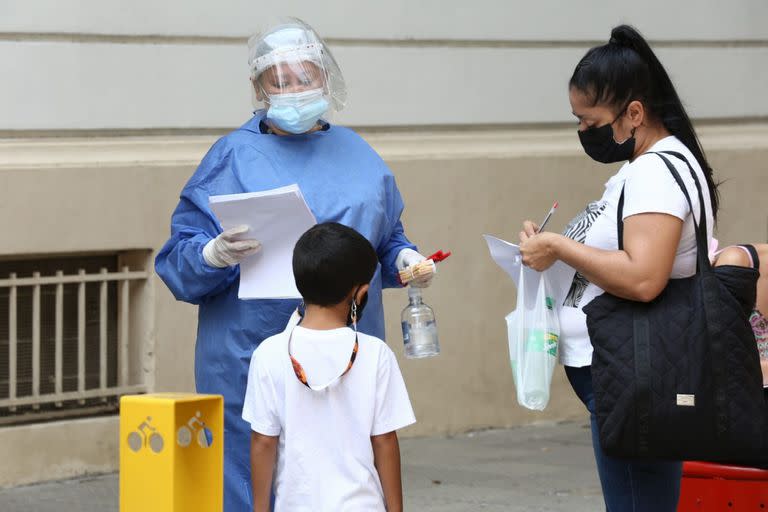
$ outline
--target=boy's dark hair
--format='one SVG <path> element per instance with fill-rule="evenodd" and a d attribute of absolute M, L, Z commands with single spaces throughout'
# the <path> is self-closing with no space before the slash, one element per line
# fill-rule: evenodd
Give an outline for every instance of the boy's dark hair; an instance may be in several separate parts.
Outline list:
<path fill-rule="evenodd" d="M 356 287 L 370 283 L 377 269 L 378 261 L 376 253 L 369 241 L 355 230 L 337 223 L 329 222 L 316 225 L 302 235 L 294 248 L 292 264 L 296 285 L 303 298 L 305 303 L 327 307 L 341 303 Z"/>

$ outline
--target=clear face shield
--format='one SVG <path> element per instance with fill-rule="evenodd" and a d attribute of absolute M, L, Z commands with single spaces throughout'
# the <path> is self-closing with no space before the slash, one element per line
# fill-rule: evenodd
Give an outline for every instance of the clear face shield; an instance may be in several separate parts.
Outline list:
<path fill-rule="evenodd" d="M 272 28 L 263 34 L 249 39 L 249 61 L 256 100 L 267 110 L 267 121 L 281 130 L 291 133 L 304 133 L 312 129 L 321 118 L 327 119 L 332 112 L 342 110 L 346 100 L 346 89 L 343 77 L 335 60 L 325 44 L 311 28 L 299 20 L 292 19 Z"/>

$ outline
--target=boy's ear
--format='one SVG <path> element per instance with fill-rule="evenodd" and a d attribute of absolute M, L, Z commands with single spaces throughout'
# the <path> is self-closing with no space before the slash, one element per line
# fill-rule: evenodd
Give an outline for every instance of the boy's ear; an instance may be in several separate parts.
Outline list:
<path fill-rule="evenodd" d="M 361 286 L 360 287 L 355 295 L 354 299 L 357 304 L 361 304 L 363 298 L 368 291 L 370 286 L 368 285 L 370 284 L 366 284 Z"/>

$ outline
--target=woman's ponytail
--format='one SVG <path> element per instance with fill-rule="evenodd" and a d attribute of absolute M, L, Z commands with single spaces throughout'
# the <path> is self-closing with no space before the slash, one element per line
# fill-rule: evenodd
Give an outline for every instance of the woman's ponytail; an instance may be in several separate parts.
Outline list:
<path fill-rule="evenodd" d="M 569 85 L 593 96 L 595 103 L 608 103 L 620 109 L 632 100 L 641 100 L 650 114 L 658 119 L 670 133 L 678 138 L 691 152 L 703 170 L 710 193 L 713 216 L 717 216 L 719 197 L 713 173 L 688 115 L 668 74 L 646 41 L 636 29 L 628 25 L 621 25 L 613 28 L 608 44 L 591 49 L 578 64 Z"/>

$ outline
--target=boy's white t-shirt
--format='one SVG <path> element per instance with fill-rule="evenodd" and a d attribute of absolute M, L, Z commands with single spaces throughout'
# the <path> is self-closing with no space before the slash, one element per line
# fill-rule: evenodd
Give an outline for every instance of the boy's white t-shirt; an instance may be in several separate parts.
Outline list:
<path fill-rule="evenodd" d="M 252 355 L 242 416 L 255 432 L 270 436 L 279 436 L 277 461 L 274 479 L 275 511 L 305 512 L 385 511 L 382 487 L 374 463 L 371 436 L 385 434 L 415 423 L 415 418 L 403 379 L 393 352 L 385 343 L 377 338 L 360 333 L 358 354 L 350 371 L 326 389 L 315 391 L 302 384 L 295 375 L 288 353 L 288 340 L 292 329 L 291 353 L 304 369 L 308 381 L 312 386 L 325 385 L 347 369 L 354 344 L 355 332 L 349 328 L 320 331 L 289 325 L 288 330 L 263 341 Z"/>
<path fill-rule="evenodd" d="M 683 222 L 682 232 L 672 270 L 671 278 L 685 278 L 695 274 L 697 253 L 694 226 L 689 206 L 679 186 L 665 164 L 658 155 L 645 154 L 622 166 L 618 173 L 607 181 L 602 199 L 589 204 L 586 209 L 569 223 L 563 234 L 568 237 L 592 247 L 608 250 L 618 250 L 617 225 L 618 202 L 624 186 L 624 200 L 623 219 L 641 213 L 664 213 L 680 218 Z M 581 309 L 604 291 L 577 272 L 570 290 L 559 313 L 561 331 L 560 350 L 560 362 L 567 366 L 581 367 L 591 365 L 592 349 L 587 330 L 586 316 Z M 708 186 L 700 165 L 685 145 L 673 135 L 654 143 L 649 152 L 673 151 L 684 155 L 695 171 L 702 189 L 705 205 L 708 245 L 712 238 L 714 223 Z M 664 155 L 675 167 L 685 184 L 698 222 L 700 209 L 697 190 L 689 169 L 685 162 L 670 155 Z"/>

